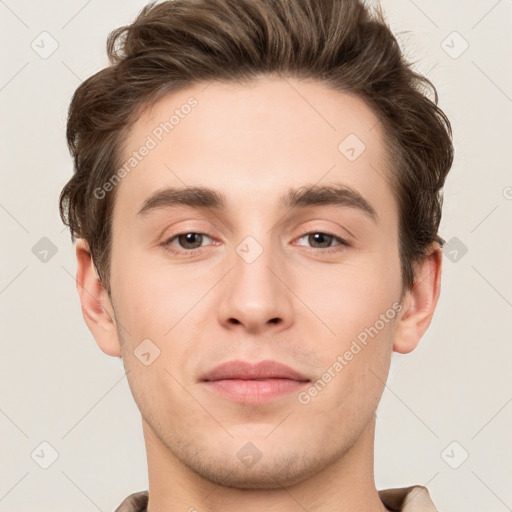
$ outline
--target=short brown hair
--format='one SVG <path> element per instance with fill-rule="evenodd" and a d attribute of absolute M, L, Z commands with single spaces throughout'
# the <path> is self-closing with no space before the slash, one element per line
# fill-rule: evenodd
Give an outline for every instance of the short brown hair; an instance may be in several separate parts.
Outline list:
<path fill-rule="evenodd" d="M 450 122 L 438 105 L 438 93 L 430 80 L 414 71 L 403 55 L 379 8 L 372 11 L 359 0 L 171 0 L 146 5 L 132 24 L 115 30 L 108 35 L 107 48 L 110 65 L 84 81 L 74 93 L 68 113 L 67 142 L 74 161 L 74 174 L 61 192 L 59 205 L 62 221 L 70 227 L 72 242 L 78 237 L 88 241 L 94 263 L 104 287 L 109 294 L 112 215 L 115 197 L 115 188 L 103 199 L 98 199 L 93 192 L 112 177 L 119 165 L 123 142 L 130 128 L 144 110 L 166 94 L 200 82 L 216 80 L 244 83 L 260 75 L 270 74 L 314 80 L 341 91 L 356 94 L 370 106 L 383 124 L 389 154 L 393 159 L 392 186 L 399 208 L 400 257 L 403 293 L 414 284 L 414 263 L 421 260 L 432 242 L 445 243 L 438 233 L 442 209 L 442 188 L 453 161 L 452 132 Z"/>

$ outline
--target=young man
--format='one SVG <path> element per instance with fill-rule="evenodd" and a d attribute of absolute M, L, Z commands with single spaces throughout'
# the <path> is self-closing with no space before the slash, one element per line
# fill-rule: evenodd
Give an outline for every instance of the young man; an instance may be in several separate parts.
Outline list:
<path fill-rule="evenodd" d="M 375 413 L 387 378 L 392 352 L 412 352 L 430 324 L 439 297 L 443 241 L 438 235 L 444 182 L 453 158 L 450 123 L 437 105 L 437 94 L 432 83 L 411 71 L 380 12 L 371 12 L 356 0 L 175 0 L 145 7 L 133 24 L 111 33 L 107 46 L 112 65 L 86 80 L 75 93 L 70 107 L 67 136 L 76 171 L 61 193 L 60 209 L 76 243 L 77 284 L 85 320 L 102 351 L 123 360 L 133 396 L 141 413 L 148 461 L 149 490 L 132 494 L 117 508 L 118 512 L 233 511 L 289 511 L 330 512 L 403 510 L 407 512 L 436 510 L 425 487 L 417 486 L 376 491 L 373 473 Z M 434 102 L 422 93 L 425 86 L 435 93 Z"/>

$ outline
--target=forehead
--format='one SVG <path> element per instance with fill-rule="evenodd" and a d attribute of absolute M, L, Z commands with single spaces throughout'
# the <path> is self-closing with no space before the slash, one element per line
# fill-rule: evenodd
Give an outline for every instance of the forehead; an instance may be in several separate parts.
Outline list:
<path fill-rule="evenodd" d="M 288 78 L 262 77 L 244 85 L 214 82 L 198 84 L 166 95 L 143 113 L 132 127 L 125 141 L 121 165 L 126 171 L 118 186 L 116 201 L 126 214 L 135 215 L 146 197 L 154 191 L 164 187 L 204 186 L 225 191 L 227 197 L 244 204 L 271 201 L 273 191 L 277 200 L 291 186 L 335 183 L 344 183 L 369 198 L 386 193 L 390 197 L 386 149 L 381 125 L 375 113 L 359 97 L 334 90 L 322 84 Z"/>

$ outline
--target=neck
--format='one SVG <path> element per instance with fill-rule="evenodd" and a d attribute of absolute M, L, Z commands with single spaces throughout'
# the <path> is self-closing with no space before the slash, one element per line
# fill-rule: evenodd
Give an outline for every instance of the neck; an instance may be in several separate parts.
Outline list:
<path fill-rule="evenodd" d="M 357 440 L 342 456 L 335 460 L 326 462 L 324 466 L 304 480 L 293 485 L 281 486 L 278 482 L 271 488 L 262 489 L 226 487 L 204 478 L 184 465 L 156 435 L 148 423 L 143 420 L 143 428 L 148 460 L 149 492 L 148 512 L 212 512 L 220 510 L 224 512 L 261 512 L 294 512 L 301 509 L 310 512 L 352 512 L 356 510 L 364 510 L 370 512 L 385 512 L 386 509 L 379 498 L 374 481 L 373 471 L 375 418 L 373 418 Z"/>

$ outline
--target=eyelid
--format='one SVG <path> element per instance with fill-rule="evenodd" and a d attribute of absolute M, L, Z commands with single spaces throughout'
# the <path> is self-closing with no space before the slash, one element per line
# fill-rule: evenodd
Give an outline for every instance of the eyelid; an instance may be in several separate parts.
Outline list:
<path fill-rule="evenodd" d="M 337 239 L 338 240 L 347 244 L 348 244 L 348 241 L 343 237 L 329 230 L 323 229 L 308 229 L 294 238 L 294 240 L 302 238 L 307 235 L 319 233 L 327 235 Z"/>
<path fill-rule="evenodd" d="M 187 229 L 173 234 L 165 239 L 160 245 L 162 245 L 164 249 L 175 255 L 182 255 L 190 257 L 201 251 L 209 245 L 219 245 L 215 238 L 207 233 L 200 230 Z M 351 247 L 351 245 L 346 239 L 327 229 L 310 228 L 304 230 L 298 235 L 294 237 L 293 241 L 299 240 L 309 235 L 320 233 L 329 236 L 338 241 L 338 244 L 326 248 L 306 247 L 311 253 L 320 253 L 326 255 L 337 253 L 346 248 Z M 173 246 L 172 242 L 176 241 L 179 237 L 190 233 L 202 235 L 213 241 L 213 243 L 189 250 Z M 292 244 L 301 247 L 305 247 L 300 244 Z"/>
<path fill-rule="evenodd" d="M 303 234 L 308 234 L 314 232 L 319 232 L 333 236 L 345 241 L 349 246 L 351 241 L 355 241 L 356 238 L 349 229 L 333 220 L 329 222 L 337 227 L 323 227 L 321 223 L 326 221 L 320 217 L 319 219 L 314 219 L 310 221 L 307 221 L 301 229 L 304 231 Z M 337 234 L 341 232 L 346 234 Z"/>
<path fill-rule="evenodd" d="M 330 247 L 324 248 L 318 248 L 312 247 L 306 248 L 311 251 L 316 252 L 327 254 L 331 254 L 340 251 L 339 247 L 351 247 L 351 245 L 345 238 L 338 235 L 328 230 L 320 229 L 309 229 L 302 234 L 294 238 L 294 240 L 299 240 L 307 235 L 319 233 L 330 236 L 334 239 L 336 239 L 339 243 Z M 298 245 L 302 247 L 305 247 L 299 244 L 292 244 L 294 245 Z"/>
<path fill-rule="evenodd" d="M 201 235 L 208 238 L 214 242 L 206 245 L 215 245 L 216 240 L 212 236 L 201 230 L 196 230 L 190 229 L 175 233 L 170 236 L 165 238 L 161 245 L 165 248 L 173 247 L 172 242 L 176 241 L 180 236 L 192 233 L 195 234 Z M 168 249 L 172 252 L 181 253 L 186 253 L 191 254 L 201 250 L 207 246 L 203 246 L 201 247 L 187 250 L 178 247 L 176 250 Z"/>

